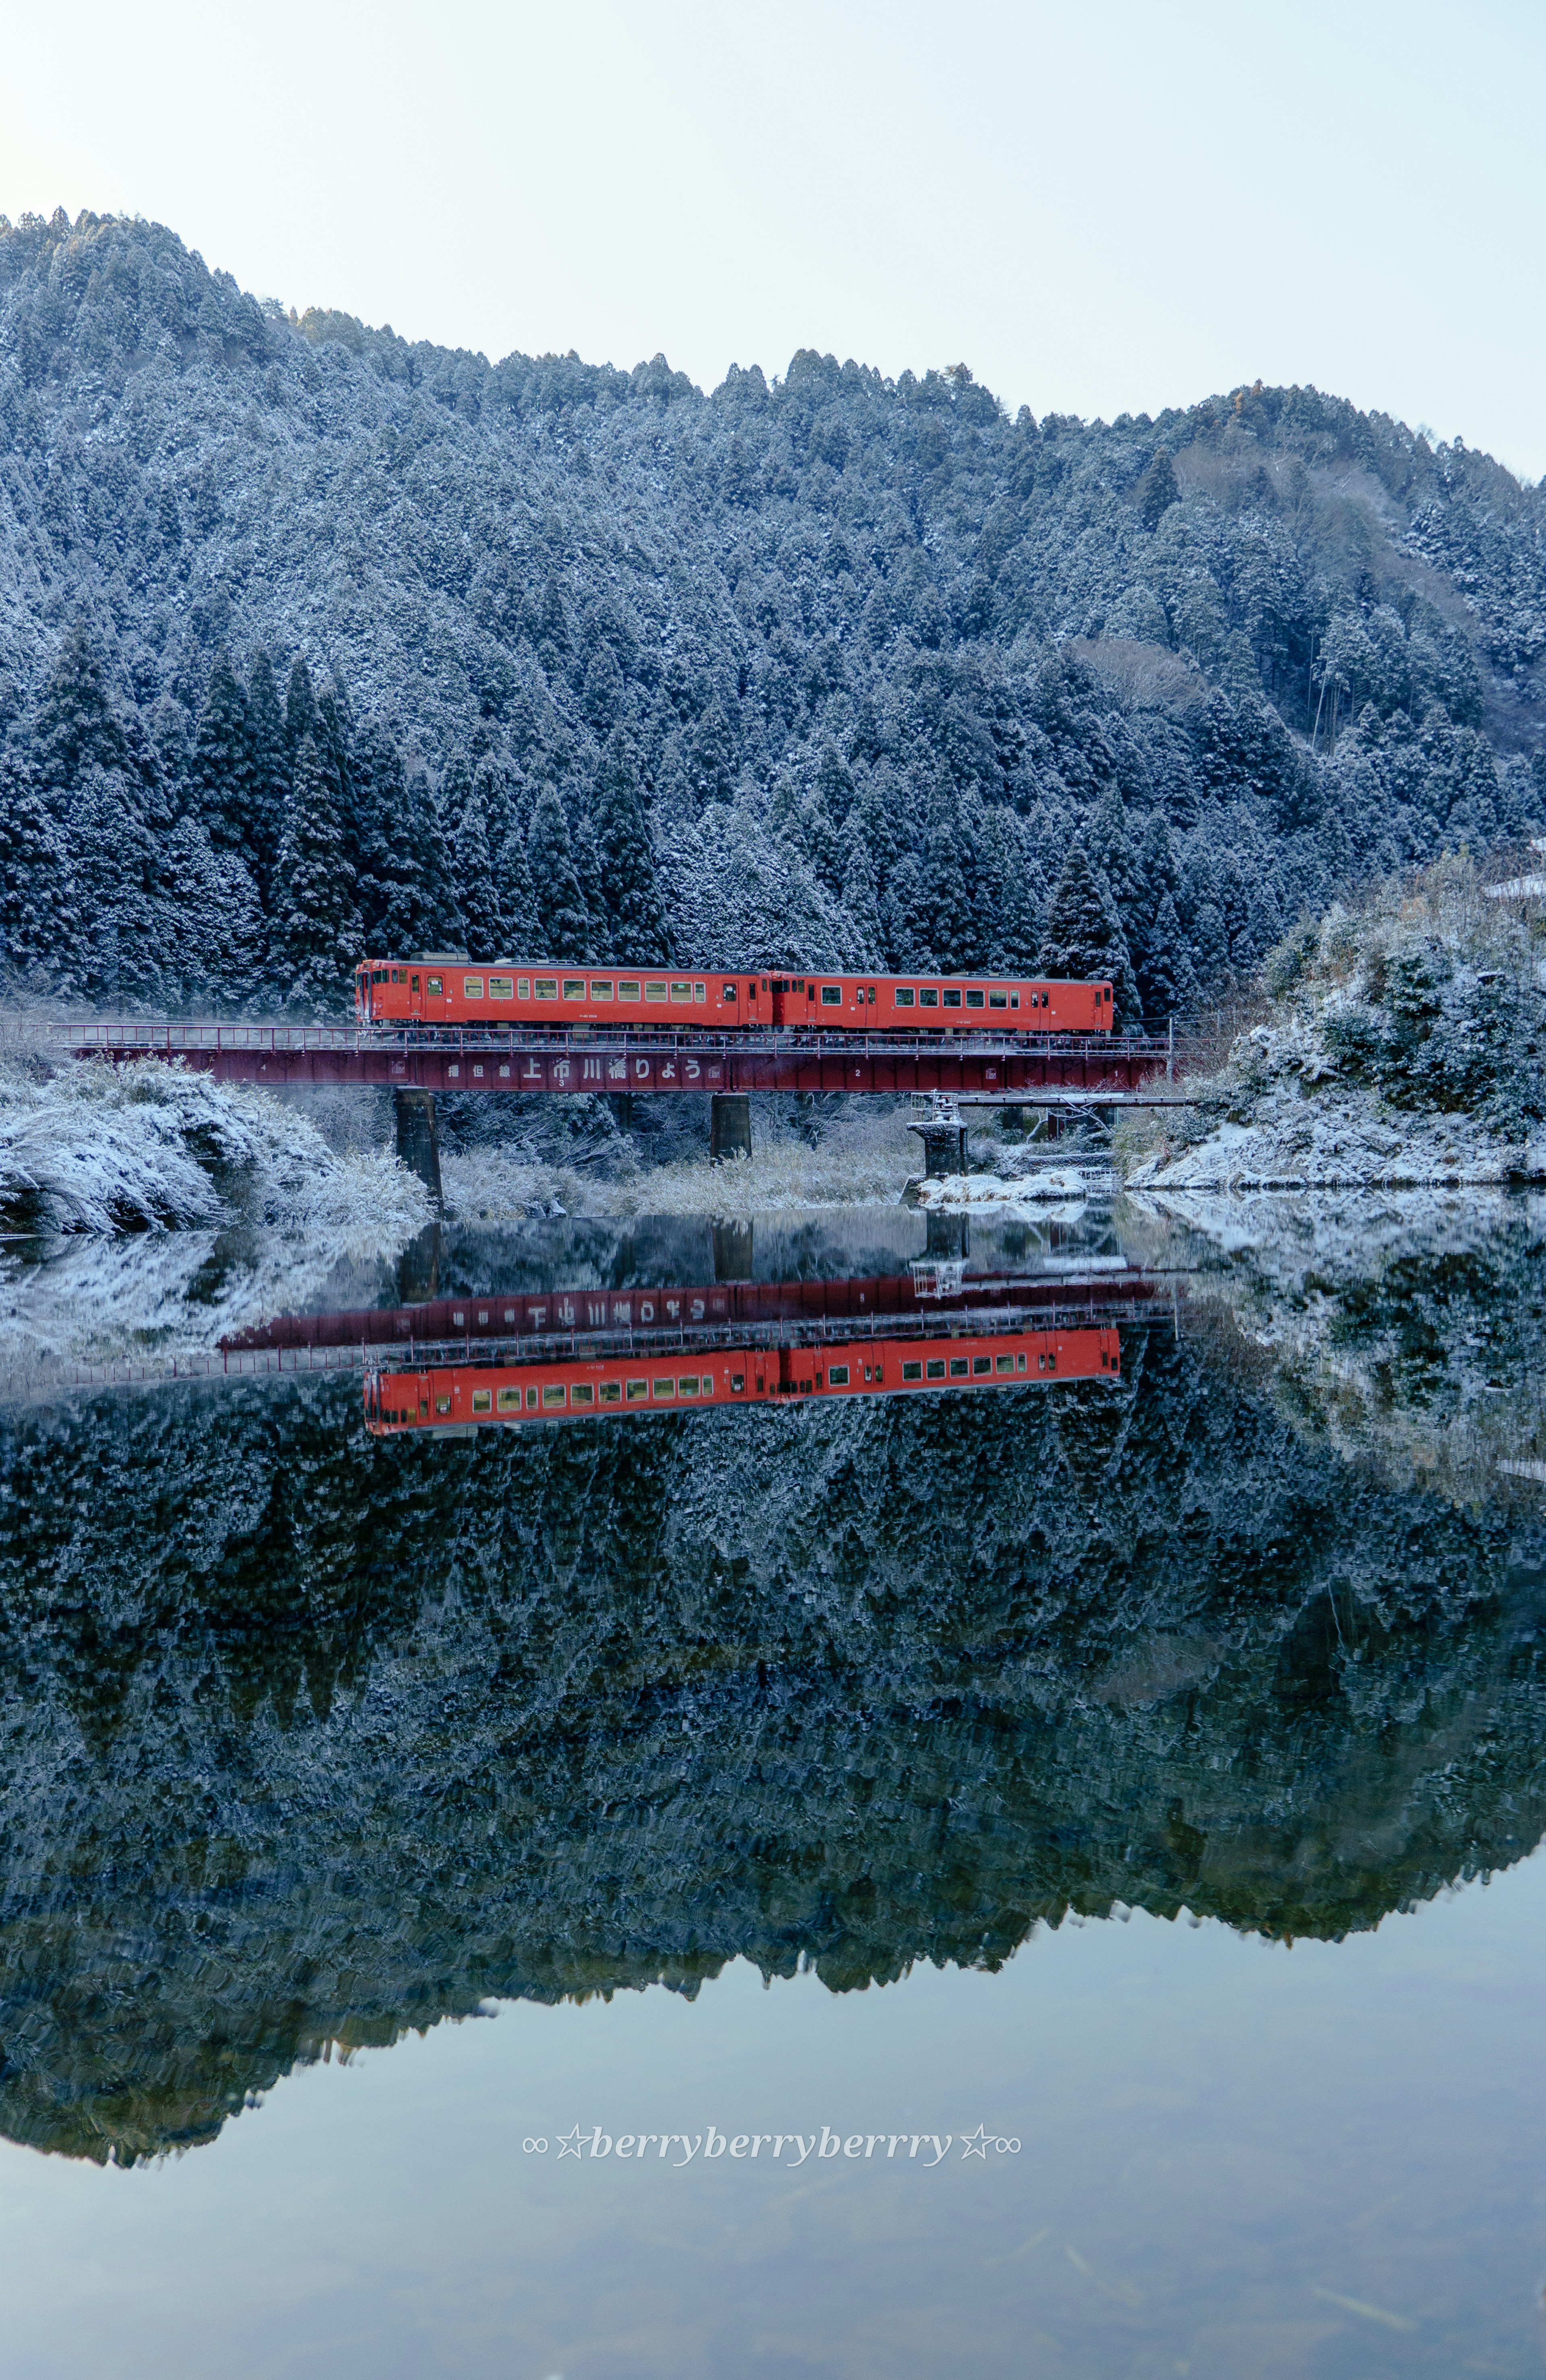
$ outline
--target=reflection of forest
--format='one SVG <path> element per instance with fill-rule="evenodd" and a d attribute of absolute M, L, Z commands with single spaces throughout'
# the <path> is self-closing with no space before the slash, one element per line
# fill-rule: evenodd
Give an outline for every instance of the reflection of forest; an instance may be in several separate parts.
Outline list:
<path fill-rule="evenodd" d="M 689 1990 L 738 1953 L 778 1973 L 807 1959 L 834 1989 L 896 1977 L 917 1959 L 996 1963 L 1040 1920 L 1130 1903 L 1283 1934 L 1337 1934 L 1531 1849 L 1546 1826 L 1537 1631 L 1546 1604 L 1546 1527 L 1394 1488 L 1306 1439 L 1260 1388 L 1164 1327 L 1124 1333 L 1124 1381 L 976 1404 L 757 1413 L 443 1445 L 368 1441 L 352 1383 L 174 1391 L 10 1423 L 0 1444 L 0 1618 L 6 1681 L 0 1932 L 0 2129 L 42 2146 L 103 2157 L 210 2138 L 244 2099 L 329 2039 L 382 2042 L 498 1993 L 546 1997 L 658 1981 Z"/>

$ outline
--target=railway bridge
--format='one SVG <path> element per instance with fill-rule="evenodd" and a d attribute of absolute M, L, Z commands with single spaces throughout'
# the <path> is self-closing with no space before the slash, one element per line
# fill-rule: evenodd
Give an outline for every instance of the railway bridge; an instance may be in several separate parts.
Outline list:
<path fill-rule="evenodd" d="M 33 1022 L 17 1027 L 33 1050 L 117 1064 L 149 1060 L 187 1067 L 224 1083 L 293 1088 L 351 1086 L 389 1087 L 395 1093 L 399 1152 L 439 1192 L 434 1099 L 455 1092 L 564 1097 L 707 1095 L 711 1100 L 711 1150 L 716 1157 L 750 1152 L 750 1095 L 757 1092 L 927 1097 L 981 1106 L 1033 1105 L 1053 1111 L 1186 1102 L 1174 1086 L 1173 1044 L 1160 1037 L 827 1032 L 794 1030 L 632 1032 L 604 1027 L 559 1029 L 447 1026 L 408 1027 L 177 1021 L 132 1017 Z"/>

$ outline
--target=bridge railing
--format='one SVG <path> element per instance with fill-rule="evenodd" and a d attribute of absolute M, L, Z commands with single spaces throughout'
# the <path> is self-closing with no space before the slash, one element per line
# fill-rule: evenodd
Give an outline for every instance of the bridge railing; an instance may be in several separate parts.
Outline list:
<path fill-rule="evenodd" d="M 1168 1056 L 1168 1043 L 1163 1037 L 984 1032 L 876 1034 L 794 1029 L 720 1033 L 588 1028 L 430 1026 L 410 1030 L 337 1025 L 193 1021 L 144 1017 L 41 1020 L 0 1017 L 0 1038 L 66 1050 L 69 1054 L 174 1058 L 180 1054 L 264 1053 L 594 1055 L 599 1052 L 712 1055 L 801 1053 L 876 1057 L 900 1053 L 936 1056 L 1026 1051 L 1155 1063 Z"/>

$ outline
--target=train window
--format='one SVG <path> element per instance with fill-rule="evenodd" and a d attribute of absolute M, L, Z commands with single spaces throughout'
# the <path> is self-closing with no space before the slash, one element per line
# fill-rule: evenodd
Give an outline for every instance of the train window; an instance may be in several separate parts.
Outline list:
<path fill-rule="evenodd" d="M 489 995 L 491 1000 L 508 1001 L 513 999 L 514 990 L 513 978 L 490 976 L 489 979 Z"/>
<path fill-rule="evenodd" d="M 417 995 L 420 990 L 420 980 L 418 975 L 415 974 L 411 979 L 411 991 Z"/>
<path fill-rule="evenodd" d="M 673 1378 L 669 1377 L 664 1378 L 657 1378 L 652 1381 L 652 1394 L 655 1399 L 663 1400 L 673 1398 L 675 1393 L 675 1383 Z"/>
<path fill-rule="evenodd" d="M 1009 996 L 1009 1004 L 1011 1009 L 1018 1010 L 1021 1004 L 1019 992 L 1012 992 Z"/>
<path fill-rule="evenodd" d="M 593 1002 L 610 1002 L 613 997 L 613 983 L 610 980 L 591 979 L 590 993 Z"/>
<path fill-rule="evenodd" d="M 563 1384 L 545 1385 L 542 1390 L 542 1409 L 547 1410 L 553 1410 L 561 1408 L 564 1405 L 566 1392 Z"/>
<path fill-rule="evenodd" d="M 522 978 L 517 979 L 517 995 L 522 1001 L 529 1000 L 531 996 L 531 987 L 529 978 Z"/>
<path fill-rule="evenodd" d="M 728 983 L 723 986 L 722 992 L 722 999 L 725 1003 L 735 1003 L 737 1000 L 737 986 Z"/>
<path fill-rule="evenodd" d="M 847 1365 L 828 1366 L 827 1379 L 830 1386 L 848 1386 L 850 1379 L 850 1368 Z"/>
<path fill-rule="evenodd" d="M 999 1355 L 995 1360 L 995 1369 L 997 1374 L 1012 1374 L 1015 1367 L 1012 1354 Z"/>
<path fill-rule="evenodd" d="M 571 1402 L 574 1406 L 591 1406 L 594 1402 L 594 1390 L 589 1384 L 574 1384 L 572 1390 Z"/>
<path fill-rule="evenodd" d="M 993 1366 L 993 1359 L 989 1356 L 979 1356 L 972 1358 L 972 1367 L 973 1376 L 980 1376 L 991 1373 Z"/>
<path fill-rule="evenodd" d="M 694 999 L 695 1003 L 704 1003 L 707 996 L 706 985 L 700 982 L 694 982 Z"/>
<path fill-rule="evenodd" d="M 535 1386 L 526 1390 L 526 1405 L 528 1410 L 536 1410 L 538 1402 L 538 1390 Z"/>
<path fill-rule="evenodd" d="M 464 994 L 468 1000 L 480 999 L 484 996 L 483 978 L 467 976 L 464 979 Z"/>
<path fill-rule="evenodd" d="M 646 1400 L 647 1394 L 647 1382 L 642 1379 L 636 1380 L 631 1379 L 626 1382 L 626 1401 L 630 1402 Z"/>
<path fill-rule="evenodd" d="M 921 1362 L 904 1362 L 902 1367 L 902 1378 L 904 1381 L 921 1379 L 923 1376 L 923 1367 Z"/>
<path fill-rule="evenodd" d="M 521 1407 L 521 1391 L 519 1388 L 501 1388 L 496 1393 L 496 1410 L 501 1413 L 518 1412 Z"/>
<path fill-rule="evenodd" d="M 730 1375 L 730 1386 L 732 1392 L 741 1393 L 744 1391 L 745 1382 L 745 1375 L 743 1373 Z"/>
<path fill-rule="evenodd" d="M 894 1005 L 899 1009 L 912 1009 L 914 1005 L 915 996 L 912 989 L 899 987 L 893 991 Z"/>
<path fill-rule="evenodd" d="M 774 992 L 779 993 L 786 991 L 789 988 L 788 980 L 784 978 L 773 978 L 771 988 Z"/>
<path fill-rule="evenodd" d="M 620 1001 L 627 1001 L 637 1002 L 641 996 L 641 986 L 637 980 L 626 979 L 620 979 L 617 988 L 617 994 Z"/>
<path fill-rule="evenodd" d="M 471 1406 L 474 1413 L 489 1413 L 491 1409 L 491 1392 L 487 1389 L 472 1390 Z"/>
<path fill-rule="evenodd" d="M 920 1008 L 936 1008 L 939 1003 L 939 995 L 937 990 L 925 988 L 919 990 L 918 1001 Z"/>
<path fill-rule="evenodd" d="M 841 985 L 822 985 L 821 990 L 821 1004 L 831 1005 L 840 1005 L 842 997 Z"/>
<path fill-rule="evenodd" d="M 603 1381 L 598 1388 L 598 1402 L 605 1404 L 615 1404 L 621 1402 L 622 1393 L 622 1384 L 617 1381 Z"/>
<path fill-rule="evenodd" d="M 449 1396 L 436 1397 L 435 1403 L 435 1410 L 437 1415 L 448 1415 L 451 1410 L 451 1400 Z"/>
<path fill-rule="evenodd" d="M 651 982 L 645 985 L 645 999 L 646 1002 L 661 1003 L 667 1000 L 667 985 L 662 982 Z"/>
<path fill-rule="evenodd" d="M 1002 1010 L 1008 1006 L 1008 994 L 1004 991 L 991 991 L 988 996 L 988 1004 L 991 1008 Z"/>
<path fill-rule="evenodd" d="M 871 1005 L 876 1004 L 876 989 L 873 985 L 868 988 L 867 994 L 867 1002 Z"/>
<path fill-rule="evenodd" d="M 439 997 L 443 995 L 443 979 L 439 976 L 432 976 L 428 978 L 428 990 L 429 995 Z"/>
<path fill-rule="evenodd" d="M 969 990 L 965 994 L 965 1003 L 968 1008 L 982 1009 L 984 1003 L 984 994 L 980 990 Z M 994 1004 L 1003 1004 L 1000 1001 Z"/>
<path fill-rule="evenodd" d="M 583 1002 L 586 995 L 586 984 L 584 978 L 567 979 L 563 979 L 562 995 L 565 1002 Z"/>
<path fill-rule="evenodd" d="M 967 1358 L 952 1358 L 949 1362 L 949 1373 L 951 1378 L 967 1377 L 969 1370 L 969 1364 Z"/>
<path fill-rule="evenodd" d="M 684 1004 L 690 1002 L 692 994 L 691 983 L 672 981 L 670 988 L 670 1000 L 673 1004 Z"/>
<path fill-rule="evenodd" d="M 558 983 L 556 978 L 536 978 L 534 983 L 535 996 L 539 1001 L 552 1001 L 558 998 Z"/>
<path fill-rule="evenodd" d="M 1045 1372 L 1046 1366 L 1046 1358 L 1045 1353 L 1038 1355 L 1038 1372 Z"/>
<path fill-rule="evenodd" d="M 943 1006 L 949 1008 L 960 1008 L 961 1004 L 961 994 L 960 990 L 945 989 L 943 995 Z"/>
<path fill-rule="evenodd" d="M 926 1377 L 930 1379 L 943 1379 L 946 1375 L 946 1366 L 943 1359 L 930 1359 L 926 1366 Z"/>
<path fill-rule="evenodd" d="M 694 1396 L 698 1393 L 699 1383 L 697 1376 L 680 1376 L 678 1382 L 678 1394 L 682 1397 Z"/>
<path fill-rule="evenodd" d="M 1014 1367 L 1017 1373 L 1023 1372 L 1027 1369 L 1027 1360 L 1024 1354 L 1018 1354 L 1014 1360 Z"/>
<path fill-rule="evenodd" d="M 392 969 L 390 976 L 390 981 L 395 985 L 400 984 L 405 980 L 403 971 L 398 969 Z"/>

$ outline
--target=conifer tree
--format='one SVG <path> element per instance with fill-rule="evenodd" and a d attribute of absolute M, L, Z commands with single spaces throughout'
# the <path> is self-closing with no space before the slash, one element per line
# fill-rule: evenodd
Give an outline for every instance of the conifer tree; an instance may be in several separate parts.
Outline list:
<path fill-rule="evenodd" d="M 514 961 L 540 956 L 543 947 L 525 844 L 518 818 L 513 820 L 498 860 L 498 879 L 508 954 Z M 623 952 L 624 963 L 634 955 Z"/>
<path fill-rule="evenodd" d="M 253 871 L 265 909 L 272 906 L 273 880 L 289 788 L 290 767 L 284 714 L 280 703 L 272 663 L 266 650 L 260 649 L 248 671 L 247 710 L 249 766 L 251 771 Z"/>
<path fill-rule="evenodd" d="M 279 864 L 281 906 L 274 943 L 283 995 L 291 1006 L 312 1014 L 336 1014 L 347 1002 L 354 966 L 361 954 L 358 918 L 354 898 L 355 872 L 344 854 L 343 835 L 329 774 L 319 755 L 314 738 L 308 733 L 297 747 L 293 786 L 281 843 Z"/>
<path fill-rule="evenodd" d="M 465 925 L 456 895 L 453 864 L 441 808 L 422 764 L 416 763 L 408 770 L 407 798 L 413 848 L 417 852 L 422 938 L 416 937 L 409 947 L 460 949 L 465 945 Z"/>
<path fill-rule="evenodd" d="M 0 759 L 0 968 L 12 982 L 36 990 L 65 984 L 77 929 L 64 839 L 39 791 L 20 765 L 10 759 Z"/>
<path fill-rule="evenodd" d="M 155 897 L 157 857 L 154 842 L 139 806 L 137 785 L 125 771 L 89 763 L 80 770 L 67 797 L 66 829 L 77 929 L 71 973 L 76 988 L 89 998 L 113 1006 L 141 1007 L 157 1003 L 162 994 L 160 922 Z"/>
<path fill-rule="evenodd" d="M 319 728 L 317 704 L 310 673 L 304 656 L 297 656 L 292 667 L 288 686 L 285 714 L 286 752 L 292 779 L 296 757 L 301 743 L 308 735 L 317 741 Z"/>
<path fill-rule="evenodd" d="M 1195 986 L 1174 900 L 1167 890 L 1162 894 L 1150 936 L 1145 971 L 1141 983 L 1144 1015 L 1153 1028 L 1163 1030 L 1170 1019 L 1187 1013 L 1195 999 Z"/>
<path fill-rule="evenodd" d="M 195 737 L 191 769 L 199 790 L 199 808 L 212 845 L 255 856 L 256 810 L 247 698 L 223 648 L 215 658 Z"/>
<path fill-rule="evenodd" d="M 601 855 L 594 825 L 587 810 L 582 808 L 572 839 L 572 853 L 588 919 L 586 955 L 591 961 L 612 957 L 602 892 Z"/>
<path fill-rule="evenodd" d="M 953 828 L 942 818 L 930 835 L 924 861 L 918 903 L 914 918 L 914 939 L 920 954 L 913 964 L 945 973 L 961 972 L 968 966 L 974 925 Z"/>
<path fill-rule="evenodd" d="M 620 728 L 610 737 L 596 783 L 596 816 L 600 851 L 601 893 L 611 953 L 616 963 L 648 966 L 665 963 L 666 936 L 653 847 L 638 788 L 640 767 L 636 751 Z"/>
<path fill-rule="evenodd" d="M 538 913 L 541 956 L 553 961 L 583 962 L 586 955 L 591 924 L 574 861 L 567 822 L 556 788 L 550 783 L 544 786 L 535 808 L 527 846 L 527 856 Z"/>
<path fill-rule="evenodd" d="M 72 786 L 82 770 L 92 764 L 110 771 L 127 768 L 130 757 L 124 724 L 109 688 L 103 656 L 85 613 L 79 614 L 65 638 L 49 677 L 40 711 L 33 752 L 37 782 L 49 792 Z"/>
<path fill-rule="evenodd" d="M 841 891 L 841 904 L 861 953 L 863 965 L 879 968 L 885 965 L 884 937 L 874 871 L 867 846 L 861 833 L 853 832 L 845 837 L 846 860 Z"/>
<path fill-rule="evenodd" d="M 1110 980 L 1114 989 L 1114 1026 L 1117 1032 L 1139 1032 L 1141 1028 L 1140 1003 L 1129 954 L 1115 906 L 1101 885 L 1081 844 L 1072 845 L 1050 903 L 1040 957 L 1041 973 L 1054 979 Z"/>
<path fill-rule="evenodd" d="M 190 816 L 179 820 L 166 838 L 162 855 L 161 895 L 163 996 L 169 1008 L 191 1011 L 232 1010 L 251 1000 L 259 989 L 263 959 L 263 921 L 253 881 L 240 855 L 214 848 L 203 822 Z"/>
<path fill-rule="evenodd" d="M 475 786 L 469 783 L 463 809 L 456 822 L 453 844 L 453 861 L 455 891 L 465 930 L 465 945 L 470 958 L 487 964 L 506 955 L 507 932 L 499 900 L 499 890 L 489 852 L 483 802 Z"/>

